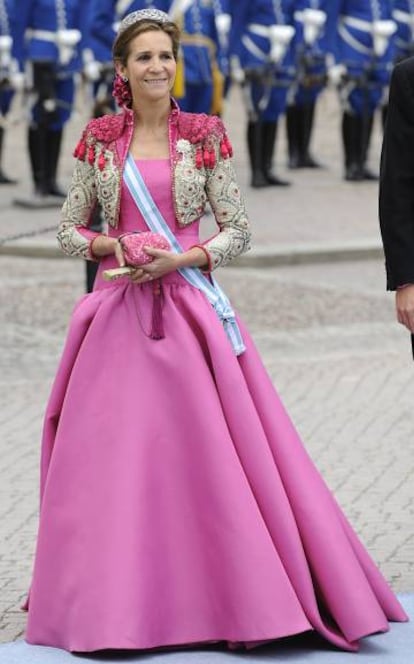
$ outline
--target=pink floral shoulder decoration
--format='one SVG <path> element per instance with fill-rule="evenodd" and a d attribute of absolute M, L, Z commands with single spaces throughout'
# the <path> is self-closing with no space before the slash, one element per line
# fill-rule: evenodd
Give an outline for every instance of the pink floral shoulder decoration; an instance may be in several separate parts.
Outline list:
<path fill-rule="evenodd" d="M 96 143 L 99 142 L 103 144 L 100 151 L 97 163 L 99 170 L 104 170 L 106 161 L 105 152 L 106 146 L 121 136 L 124 127 L 125 119 L 125 113 L 111 115 L 106 115 L 90 120 L 85 129 L 73 153 L 76 158 L 82 161 L 87 160 L 90 165 L 93 165 L 97 156 L 96 149 Z"/>
<path fill-rule="evenodd" d="M 195 162 L 197 169 L 206 168 L 212 170 L 216 164 L 216 157 L 215 146 L 218 141 L 221 156 L 226 159 L 232 156 L 233 150 L 222 121 L 219 117 L 202 114 L 197 114 L 181 112 L 179 117 L 178 126 L 180 138 L 189 141 L 192 145 L 196 146 Z"/>

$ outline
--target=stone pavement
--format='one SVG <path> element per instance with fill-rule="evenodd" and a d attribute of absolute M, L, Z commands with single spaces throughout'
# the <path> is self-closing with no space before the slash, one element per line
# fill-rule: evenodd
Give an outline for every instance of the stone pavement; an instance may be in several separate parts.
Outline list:
<path fill-rule="evenodd" d="M 240 267 L 221 270 L 219 277 L 248 326 L 261 351 L 265 363 L 309 451 L 352 522 L 396 591 L 414 591 L 414 539 L 413 524 L 414 426 L 413 417 L 414 389 L 408 336 L 394 321 L 392 296 L 385 293 L 382 260 L 372 260 L 245 270 Z M 36 259 L 1 256 L 0 305 L 0 642 L 6 642 L 22 635 L 26 618 L 19 608 L 28 586 L 37 525 L 39 444 L 44 407 L 59 357 L 70 312 L 77 297 L 83 293 L 83 267 L 80 261 L 69 259 Z M 375 184 L 352 185 L 341 183 L 336 138 L 337 120 L 331 98 L 324 101 L 319 120 L 320 155 L 331 168 L 325 173 L 305 172 L 294 176 L 295 187 L 285 191 L 254 192 L 245 187 L 256 240 L 260 245 L 349 240 L 378 240 Z M 53 224 L 57 211 L 29 213 L 11 207 L 12 188 L 4 188 L 0 233 Z M 240 108 L 231 107 L 232 126 L 241 182 L 246 186 L 247 170 L 243 152 Z M 15 157 L 15 175 L 25 174 L 21 137 L 15 129 L 8 138 L 15 142 L 13 154 L 8 154 L 9 172 Z M 63 180 L 69 177 L 72 161 L 67 155 L 62 164 Z M 379 141 L 377 135 L 373 153 L 378 155 Z M 75 121 L 69 132 L 75 133 Z"/>

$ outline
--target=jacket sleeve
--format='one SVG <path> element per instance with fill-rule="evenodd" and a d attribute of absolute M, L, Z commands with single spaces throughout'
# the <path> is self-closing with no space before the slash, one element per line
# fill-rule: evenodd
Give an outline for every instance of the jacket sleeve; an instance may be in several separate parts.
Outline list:
<path fill-rule="evenodd" d="M 414 74 L 414 62 L 409 60 L 397 66 L 394 70 L 391 81 L 389 104 L 381 157 L 379 208 L 380 225 L 384 249 L 388 290 L 395 290 L 398 286 L 414 282 L 414 90 L 410 80 Z"/>
<path fill-rule="evenodd" d="M 96 260 L 91 250 L 92 241 L 100 234 L 89 229 L 97 198 L 94 171 L 94 166 L 85 161 L 78 159 L 76 163 L 68 193 L 62 209 L 61 221 L 58 229 L 57 238 L 62 250 L 69 255 L 82 257 L 89 260 Z"/>
<path fill-rule="evenodd" d="M 210 255 L 210 268 L 214 269 L 225 264 L 234 258 L 250 249 L 250 242 L 251 236 L 249 223 L 243 199 L 237 181 L 233 163 L 230 157 L 225 158 L 221 155 L 220 148 L 217 142 L 216 157 L 216 165 L 207 178 L 206 189 L 207 196 L 219 228 L 219 233 L 202 244 Z"/>

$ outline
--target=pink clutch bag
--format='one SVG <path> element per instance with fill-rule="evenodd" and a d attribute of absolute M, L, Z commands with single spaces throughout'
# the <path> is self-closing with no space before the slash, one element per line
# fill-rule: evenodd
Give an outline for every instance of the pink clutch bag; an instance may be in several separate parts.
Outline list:
<path fill-rule="evenodd" d="M 138 267 L 152 262 L 153 258 L 145 252 L 144 247 L 151 247 L 169 251 L 171 247 L 167 239 L 160 234 L 149 231 L 133 232 L 121 235 L 118 239 L 121 245 L 126 263 L 129 267 L 122 267 L 106 270 L 101 274 L 105 280 L 112 280 L 127 275 L 131 273 L 131 267 Z"/>
<path fill-rule="evenodd" d="M 165 250 L 170 250 L 170 243 L 160 234 L 149 231 L 144 232 L 136 232 L 119 236 L 119 240 L 121 244 L 125 259 L 128 265 L 136 267 L 150 263 L 153 259 L 153 257 L 147 254 L 144 249 L 145 246 Z"/>

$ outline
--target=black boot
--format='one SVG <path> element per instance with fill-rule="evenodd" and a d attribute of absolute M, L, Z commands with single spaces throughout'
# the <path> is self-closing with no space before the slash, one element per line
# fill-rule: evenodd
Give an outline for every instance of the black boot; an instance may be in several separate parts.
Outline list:
<path fill-rule="evenodd" d="M 286 124 L 288 144 L 288 167 L 291 169 L 295 169 L 299 168 L 300 158 L 300 145 L 301 141 L 300 132 L 301 129 L 298 121 L 299 117 L 298 109 L 298 105 L 291 105 L 287 107 L 286 118 Z"/>
<path fill-rule="evenodd" d="M 361 152 L 362 130 L 362 123 L 360 117 L 345 111 L 342 117 L 342 134 L 344 154 L 344 163 L 345 167 L 344 180 L 355 182 L 364 180 L 361 165 Z"/>
<path fill-rule="evenodd" d="M 300 148 L 300 165 L 304 168 L 323 168 L 310 154 L 310 143 L 311 141 L 313 128 L 315 111 L 315 102 L 309 102 L 299 108 L 302 127 L 301 136 L 302 142 Z"/>
<path fill-rule="evenodd" d="M 28 146 L 31 169 L 34 188 L 34 192 L 37 197 L 47 197 L 46 166 L 46 129 L 42 126 L 36 126 L 34 127 L 29 127 L 28 134 Z"/>
<path fill-rule="evenodd" d="M 61 200 L 49 196 L 48 190 L 47 169 L 46 163 L 48 147 L 46 138 L 47 134 L 46 128 L 42 125 L 30 127 L 28 131 L 28 147 L 31 170 L 34 188 L 34 192 L 31 196 L 18 198 L 14 199 L 14 204 L 20 207 L 32 209 L 37 209 L 54 207 L 61 206 Z"/>
<path fill-rule="evenodd" d="M 263 136 L 262 123 L 258 121 L 249 121 L 247 129 L 247 142 L 252 176 L 251 179 L 251 186 L 255 188 L 260 188 L 268 186 L 268 182 L 263 169 L 263 145 L 262 147 Z"/>
<path fill-rule="evenodd" d="M 8 177 L 4 172 L 0 166 L 0 184 L 16 184 L 17 181 Z M 4 132 L 4 128 L 0 126 L 0 164 L 1 164 L 2 151 L 3 147 Z"/>
<path fill-rule="evenodd" d="M 272 186 L 290 186 L 290 182 L 279 178 L 272 172 L 273 158 L 277 132 L 277 122 L 262 122 L 263 130 L 262 144 L 263 148 L 263 168 L 268 184 Z"/>
<path fill-rule="evenodd" d="M 379 178 L 378 174 L 375 173 L 369 169 L 366 165 L 368 158 L 369 149 L 372 133 L 374 118 L 374 114 L 369 115 L 369 116 L 362 118 L 362 144 L 361 167 L 362 174 L 364 180 L 377 181 Z"/>
<path fill-rule="evenodd" d="M 46 183 L 47 193 L 51 196 L 62 198 L 66 198 L 66 192 L 60 189 L 56 181 L 58 164 L 62 140 L 62 130 L 56 130 L 56 131 L 48 129 L 46 132 L 47 147 L 46 174 Z"/>

